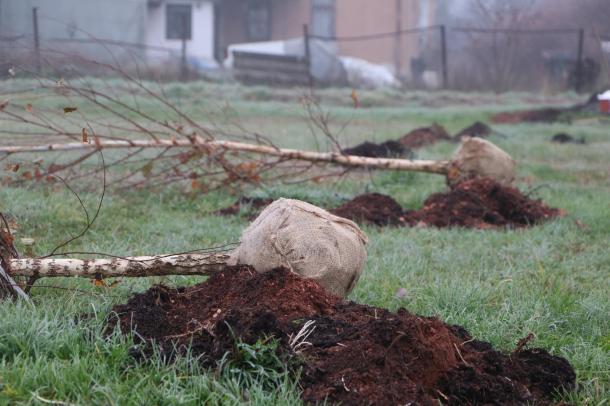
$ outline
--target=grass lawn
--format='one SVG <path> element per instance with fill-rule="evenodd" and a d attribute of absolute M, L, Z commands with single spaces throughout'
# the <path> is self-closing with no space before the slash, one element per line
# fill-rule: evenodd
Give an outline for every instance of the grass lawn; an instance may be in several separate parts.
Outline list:
<path fill-rule="evenodd" d="M 518 187 L 567 212 L 565 217 L 530 229 L 491 231 L 363 227 L 370 239 L 367 268 L 350 299 L 362 303 L 394 309 L 401 307 L 422 315 L 437 315 L 448 323 L 463 325 L 472 335 L 507 351 L 514 349 L 517 341 L 532 331 L 536 336 L 535 345 L 567 358 L 577 370 L 578 391 L 558 396 L 575 404 L 607 404 L 610 394 L 610 138 L 608 121 L 587 120 L 570 123 L 505 125 L 493 127 L 505 136 L 495 135 L 490 139 L 513 156 L 519 164 Z M 42 279 L 32 293 L 34 308 L 22 303 L 0 302 L 0 404 L 196 405 L 201 404 L 294 404 L 299 402 L 299 390 L 291 374 L 255 369 L 237 372 L 225 367 L 203 371 L 188 357 L 168 366 L 157 360 L 137 364 L 129 354 L 132 339 L 118 334 L 106 337 L 101 333 L 111 307 L 154 284 L 185 285 L 201 281 L 195 277 L 154 278 L 122 281 L 112 288 L 95 287 L 88 281 L 73 279 Z M 123 255 L 178 252 L 236 242 L 247 221 L 242 218 L 222 218 L 205 214 L 233 202 L 236 197 L 224 192 L 196 195 L 179 193 L 175 187 L 161 189 L 123 192 L 109 191 L 96 224 L 87 234 L 67 247 L 72 251 L 95 251 Z M 376 141 L 399 137 L 409 130 L 436 121 L 452 132 L 498 111 L 579 101 L 575 95 L 547 97 L 523 94 L 493 95 L 488 94 L 361 92 L 362 109 L 351 109 L 350 88 L 321 91 L 322 108 L 330 112 L 337 126 L 350 122 L 340 139 L 347 146 L 367 139 Z M 313 147 L 298 96 L 294 91 L 196 83 L 167 85 L 167 96 L 198 120 L 239 121 L 242 126 L 270 135 L 278 144 L 288 147 Z M 10 214 L 19 224 L 17 237 L 35 237 L 34 254 L 43 255 L 83 228 L 83 215 L 76 199 L 66 190 L 32 183 L 21 187 L 3 186 L 0 190 L 0 211 Z M 244 191 L 249 195 L 298 197 L 328 207 L 364 192 L 388 193 L 409 209 L 418 207 L 428 195 L 444 189 L 444 179 L 435 175 L 379 172 L 335 182 L 291 186 L 269 185 Z M 588 145 L 556 145 L 547 141 L 558 131 L 586 137 Z M 448 157 L 456 145 L 443 143 L 417 152 L 422 159 Z M 92 212 L 98 197 L 94 192 L 81 195 Z M 14 138 L 2 134 L 1 143 L 15 142 Z M 7 93 L 15 83 L 0 84 Z M 23 102 L 34 95 L 26 93 L 19 96 Z M 395 295 L 399 288 L 406 288 L 406 295 Z"/>

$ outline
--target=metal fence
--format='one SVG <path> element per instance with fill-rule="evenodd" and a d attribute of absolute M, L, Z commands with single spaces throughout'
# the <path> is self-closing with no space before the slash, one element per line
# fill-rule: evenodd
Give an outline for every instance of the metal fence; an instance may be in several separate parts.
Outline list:
<path fill-rule="evenodd" d="M 579 92 L 592 90 L 610 81 L 608 54 L 603 51 L 600 38 L 609 37 L 595 34 L 582 29 L 491 29 L 472 27 L 454 27 L 435 25 L 368 35 L 345 37 L 329 37 L 310 35 L 304 30 L 305 50 L 311 39 L 331 43 L 340 55 L 373 55 L 370 61 L 388 66 L 403 83 L 405 88 L 434 88 L 504 92 L 513 90 L 556 91 L 574 90 Z M 35 7 L 32 11 L 32 29 L 29 33 L 0 37 L 0 78 L 11 75 L 11 67 L 19 66 L 22 72 L 33 75 L 54 74 L 63 76 L 110 73 L 115 69 L 134 72 L 142 77 L 153 77 L 157 79 L 188 79 L 197 77 L 194 61 L 189 58 L 186 35 L 179 50 L 124 41 L 90 38 L 41 38 L 38 32 L 38 15 Z M 303 85 L 302 80 L 294 85 Z"/>
<path fill-rule="evenodd" d="M 602 50 L 599 37 L 582 29 L 550 29 L 542 30 L 520 29 L 489 29 L 473 27 L 450 27 L 442 25 L 431 26 L 362 36 L 346 37 L 335 37 L 309 36 L 311 38 L 335 44 L 336 48 L 341 49 L 348 43 L 358 43 L 362 48 L 394 49 L 393 54 L 378 62 L 391 68 L 405 83 L 407 87 L 433 87 L 464 90 L 491 90 L 499 92 L 515 90 L 559 91 L 572 90 L 579 92 L 591 90 L 610 81 L 608 69 L 608 55 Z M 401 52 L 402 44 L 409 41 L 412 47 L 418 48 L 416 53 Z"/>

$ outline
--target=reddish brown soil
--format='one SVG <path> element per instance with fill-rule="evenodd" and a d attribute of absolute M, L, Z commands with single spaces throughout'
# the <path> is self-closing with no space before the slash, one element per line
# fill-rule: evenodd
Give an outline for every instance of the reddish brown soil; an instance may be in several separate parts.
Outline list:
<path fill-rule="evenodd" d="M 413 149 L 420 148 L 427 145 L 433 144 L 439 141 L 453 141 L 452 137 L 447 132 L 443 127 L 437 124 L 433 124 L 432 126 L 415 129 L 398 140 L 398 142 L 408 148 Z"/>
<path fill-rule="evenodd" d="M 434 194 L 427 199 L 421 209 L 413 211 L 404 211 L 398 203 L 391 197 L 379 194 L 367 194 L 359 196 L 332 211 L 335 214 L 362 223 L 369 223 L 379 225 L 399 225 L 447 227 L 457 226 L 482 229 L 502 227 L 523 227 L 533 225 L 561 215 L 560 210 L 549 207 L 541 201 L 528 198 L 515 188 L 504 186 L 489 179 L 473 179 L 458 184 L 447 192 Z"/>
<path fill-rule="evenodd" d="M 262 198 L 242 196 L 232 205 L 214 212 L 213 214 L 226 216 L 239 214 L 245 210 L 258 213 L 261 209 L 265 207 L 273 201 L 273 199 L 266 199 Z"/>
<path fill-rule="evenodd" d="M 377 193 L 359 195 L 355 198 L 332 210 L 331 213 L 341 217 L 347 218 L 357 222 L 371 223 L 379 226 L 404 224 L 405 220 L 403 210 L 399 203 L 389 196 Z"/>
<path fill-rule="evenodd" d="M 466 136 L 474 137 L 485 138 L 489 137 L 494 131 L 487 125 L 479 121 L 478 121 L 458 132 L 455 137 L 459 139 Z"/>
<path fill-rule="evenodd" d="M 542 109 L 527 110 L 523 111 L 509 112 L 498 113 L 491 118 L 492 123 L 501 124 L 515 124 L 525 122 L 535 122 L 552 123 L 558 121 L 562 115 L 568 111 L 568 109 L 554 108 L 544 108 Z"/>
<path fill-rule="evenodd" d="M 390 140 L 379 144 L 373 143 L 368 141 L 353 147 L 344 149 L 342 152 L 346 155 L 350 155 L 366 157 L 379 158 L 408 157 L 413 155 L 411 150 L 400 143 L 399 142 Z"/>
<path fill-rule="evenodd" d="M 206 282 L 192 287 L 175 289 L 157 286 L 144 293 L 135 295 L 128 303 L 114 307 L 117 316 L 110 323 L 111 328 L 118 322 L 125 333 L 135 328 L 139 348 L 133 355 L 150 356 L 155 345 L 169 360 L 177 353 L 185 353 L 188 347 L 207 366 L 215 366 L 217 361 L 226 354 L 233 355 L 236 338 L 249 344 L 273 335 L 278 341 L 278 354 L 283 359 L 299 363 L 302 370 L 300 377 L 303 399 L 307 402 L 323 402 L 349 404 L 440 404 L 518 404 L 523 403 L 550 404 L 557 390 L 575 388 L 575 373 L 566 359 L 553 356 L 541 349 L 527 349 L 507 355 L 493 350 L 490 344 L 475 340 L 461 327 L 447 325 L 438 319 L 414 315 L 402 309 L 395 313 L 382 309 L 346 302 L 328 294 L 314 282 L 300 278 L 286 270 L 277 270 L 261 275 L 245 266 L 215 274 Z M 296 334 L 308 320 L 313 320 L 315 328 L 296 355 L 288 343 L 290 336 Z"/>
<path fill-rule="evenodd" d="M 407 220 L 410 224 L 422 222 L 428 225 L 439 227 L 446 227 L 459 226 L 472 228 L 517 227 L 524 227 L 533 225 L 561 215 L 561 210 L 549 207 L 541 201 L 528 198 L 515 188 L 501 185 L 490 179 L 472 179 L 456 185 L 448 192 L 434 194 L 425 201 L 422 209 L 410 213 Z"/>

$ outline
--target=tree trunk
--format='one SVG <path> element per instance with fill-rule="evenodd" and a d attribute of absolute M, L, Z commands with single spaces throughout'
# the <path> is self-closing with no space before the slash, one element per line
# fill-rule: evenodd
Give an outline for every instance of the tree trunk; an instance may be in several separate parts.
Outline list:
<path fill-rule="evenodd" d="M 206 275 L 227 269 L 228 265 L 229 254 L 192 254 L 147 256 L 104 259 L 83 259 L 52 258 L 38 259 L 32 258 L 11 260 L 11 275 L 42 277 L 72 277 L 76 276 L 89 278 L 124 277 L 140 277 L 174 275 Z"/>
<path fill-rule="evenodd" d="M 201 148 L 211 150 L 223 149 L 227 150 L 247 152 L 257 154 L 274 156 L 291 160 L 332 163 L 349 167 L 361 167 L 366 168 L 434 173 L 447 175 L 451 161 L 415 160 L 365 157 L 345 155 L 340 153 L 305 151 L 290 149 L 277 148 L 269 146 L 229 141 L 209 141 L 198 137 L 192 140 L 161 140 L 155 141 L 143 140 L 121 141 L 98 141 L 92 144 L 84 143 L 73 143 L 53 144 L 34 146 L 6 146 L 0 147 L 0 153 L 26 153 L 56 151 L 72 151 L 99 148 L 105 149 L 128 148 Z"/>

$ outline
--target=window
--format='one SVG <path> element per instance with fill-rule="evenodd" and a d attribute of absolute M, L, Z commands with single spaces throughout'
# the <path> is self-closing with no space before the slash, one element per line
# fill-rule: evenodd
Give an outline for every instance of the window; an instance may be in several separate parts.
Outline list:
<path fill-rule="evenodd" d="M 335 36 L 335 25 L 336 15 L 335 0 L 313 0 L 312 7 L 312 34 L 318 36 L 327 37 L 331 38 Z"/>
<path fill-rule="evenodd" d="M 271 10 L 269 1 L 263 0 L 249 2 L 247 12 L 247 33 L 249 41 L 268 41 L 271 37 Z"/>
<path fill-rule="evenodd" d="M 168 4 L 166 7 L 166 39 L 185 39 L 190 40 L 192 37 L 191 26 L 192 28 L 192 6 L 184 4 Z"/>

